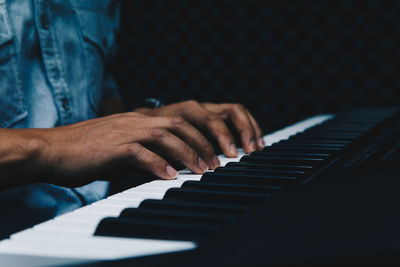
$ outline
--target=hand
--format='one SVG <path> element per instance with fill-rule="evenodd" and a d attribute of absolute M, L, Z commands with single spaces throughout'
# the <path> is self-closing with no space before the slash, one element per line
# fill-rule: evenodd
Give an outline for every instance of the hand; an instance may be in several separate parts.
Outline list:
<path fill-rule="evenodd" d="M 240 137 L 244 152 L 249 153 L 257 149 L 261 149 L 265 146 L 262 136 L 262 131 L 254 118 L 246 108 L 239 104 L 225 104 L 199 103 L 192 100 L 187 101 L 161 107 L 156 109 L 144 108 L 140 108 L 134 111 L 151 116 L 180 116 L 200 130 L 207 133 L 216 140 L 224 154 L 230 157 L 237 156 L 236 144 L 233 135 L 228 128 L 227 123 L 233 124 L 235 130 Z"/>
<path fill-rule="evenodd" d="M 118 172 L 134 168 L 140 168 L 151 172 L 162 179 L 170 179 L 176 176 L 177 172 L 170 164 L 168 158 L 180 162 L 195 173 L 202 173 L 208 169 L 218 167 L 219 163 L 212 146 L 204 136 L 195 128 L 180 117 L 149 117 L 136 112 L 118 114 L 82 122 L 66 126 L 49 129 L 38 129 L 31 132 L 43 141 L 39 155 L 39 166 L 43 166 L 45 176 L 50 179 L 45 181 L 66 186 L 76 186 L 86 184 L 96 179 L 103 179 L 115 176 Z"/>

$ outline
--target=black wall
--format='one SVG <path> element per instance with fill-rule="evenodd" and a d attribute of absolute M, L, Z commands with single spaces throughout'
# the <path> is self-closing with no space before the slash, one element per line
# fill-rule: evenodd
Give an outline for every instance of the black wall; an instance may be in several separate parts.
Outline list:
<path fill-rule="evenodd" d="M 400 1 L 356 1 L 342 0 L 328 1 L 316 0 L 312 1 L 212 0 L 191 1 L 187 0 L 127 0 L 122 2 L 123 9 L 118 66 L 114 71 L 126 101 L 137 101 L 145 97 L 157 97 L 168 103 L 192 98 L 201 101 L 228 102 L 241 102 L 253 112 L 266 132 L 311 115 L 323 112 L 335 112 L 361 106 L 390 106 L 399 104 L 400 90 L 399 62 L 400 58 Z"/>

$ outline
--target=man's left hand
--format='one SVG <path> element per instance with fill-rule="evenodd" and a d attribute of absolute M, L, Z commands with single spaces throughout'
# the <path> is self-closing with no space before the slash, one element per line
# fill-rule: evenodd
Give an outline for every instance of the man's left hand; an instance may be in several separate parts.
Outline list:
<path fill-rule="evenodd" d="M 237 152 L 236 143 L 233 135 L 238 135 L 241 141 L 243 148 L 246 153 L 250 153 L 256 150 L 260 150 L 265 146 L 262 136 L 262 132 L 258 124 L 252 115 L 243 105 L 239 104 L 226 103 L 222 104 L 206 103 L 202 103 L 192 100 L 185 101 L 160 107 L 155 109 L 147 108 L 139 108 L 134 111 L 150 116 L 180 116 L 197 128 L 211 136 L 218 144 L 225 155 L 229 157 L 237 157 Z M 233 133 L 229 129 L 228 124 L 233 125 Z"/>

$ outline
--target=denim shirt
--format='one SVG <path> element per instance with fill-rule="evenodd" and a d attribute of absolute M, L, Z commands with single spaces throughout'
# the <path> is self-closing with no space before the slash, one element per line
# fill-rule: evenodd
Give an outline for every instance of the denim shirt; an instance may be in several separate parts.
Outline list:
<path fill-rule="evenodd" d="M 115 0 L 0 0 L 0 128 L 47 128 L 70 124 L 96 117 L 102 97 L 118 97 L 117 88 L 115 83 L 105 67 L 115 51 L 115 40 L 119 19 L 119 5 Z M 2 215 L 1 227 L 3 232 L 15 230 L 71 210 L 104 197 L 107 191 L 107 183 L 98 181 L 83 187 L 71 189 L 44 183 L 33 184 L 17 188 L 0 193 L 0 211 Z"/>

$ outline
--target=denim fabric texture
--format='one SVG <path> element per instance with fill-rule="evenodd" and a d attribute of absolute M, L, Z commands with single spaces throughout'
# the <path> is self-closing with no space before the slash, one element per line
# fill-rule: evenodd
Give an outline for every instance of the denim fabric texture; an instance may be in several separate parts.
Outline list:
<path fill-rule="evenodd" d="M 87 120 L 96 117 L 102 97 L 118 97 L 117 87 L 110 74 L 106 73 L 105 66 L 115 51 L 115 41 L 119 23 L 119 2 L 109 0 L 70 0 L 0 0 L 0 127 L 17 129 L 30 128 L 51 128 Z M 17 188 L 0 193 L 0 212 L 6 216 L 1 224 L 3 232 L 17 229 L 80 207 L 84 204 L 93 202 L 106 196 L 108 183 L 103 181 L 98 181 L 79 188 L 71 189 L 53 185 L 40 183 Z"/>

